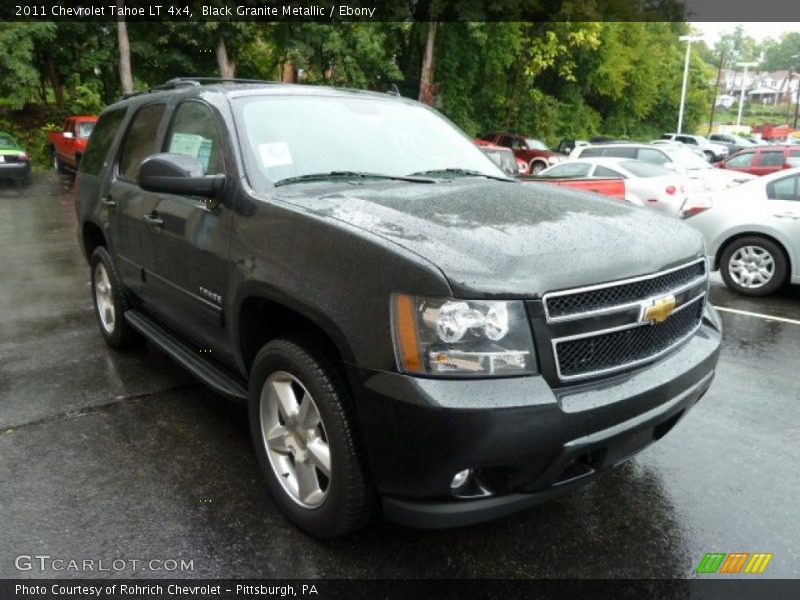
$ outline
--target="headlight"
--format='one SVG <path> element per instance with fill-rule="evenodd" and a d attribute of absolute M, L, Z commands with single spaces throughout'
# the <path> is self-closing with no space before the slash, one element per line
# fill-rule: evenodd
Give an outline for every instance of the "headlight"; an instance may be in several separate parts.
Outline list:
<path fill-rule="evenodd" d="M 392 323 L 396 357 L 401 370 L 408 373 L 448 377 L 480 377 L 530 374 L 535 372 L 535 356 L 529 324 L 522 301 L 483 301 L 425 298 L 395 293 L 392 298 Z"/>

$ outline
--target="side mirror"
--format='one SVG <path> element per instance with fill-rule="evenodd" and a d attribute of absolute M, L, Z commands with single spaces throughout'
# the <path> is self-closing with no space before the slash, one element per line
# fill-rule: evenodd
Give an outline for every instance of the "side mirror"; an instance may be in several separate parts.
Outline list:
<path fill-rule="evenodd" d="M 65 131 L 64 133 L 63 131 L 63 137 L 66 139 L 72 139 L 74 138 L 74 134 L 73 133 L 69 131 Z"/>
<path fill-rule="evenodd" d="M 215 197 L 223 191 L 225 182 L 225 175 L 205 175 L 205 170 L 201 161 L 196 157 L 179 154 L 159 153 L 150 156 L 141 163 L 138 178 L 139 187 L 147 191 L 180 195 L 206 197 Z"/>

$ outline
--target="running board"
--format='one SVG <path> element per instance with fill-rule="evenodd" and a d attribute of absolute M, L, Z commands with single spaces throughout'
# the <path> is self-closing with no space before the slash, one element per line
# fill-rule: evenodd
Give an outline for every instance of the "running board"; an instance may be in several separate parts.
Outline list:
<path fill-rule="evenodd" d="M 243 381 L 228 373 L 220 367 L 215 365 L 199 356 L 199 350 L 187 343 L 140 312 L 135 310 L 128 310 L 124 314 L 126 320 L 131 326 L 213 390 L 222 395 L 237 400 L 247 400 L 248 393 Z"/>

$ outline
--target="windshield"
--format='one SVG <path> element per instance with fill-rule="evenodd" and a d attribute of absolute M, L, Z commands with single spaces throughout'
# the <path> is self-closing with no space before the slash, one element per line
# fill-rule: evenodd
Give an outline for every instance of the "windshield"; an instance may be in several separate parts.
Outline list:
<path fill-rule="evenodd" d="M 95 126 L 95 122 L 79 122 L 79 137 L 84 138 L 89 137 Z"/>
<path fill-rule="evenodd" d="M 529 149 L 538 150 L 544 150 L 546 151 L 550 149 L 541 141 L 537 139 L 531 138 L 526 138 L 526 142 Z"/>
<path fill-rule="evenodd" d="M 8 147 L 15 148 L 16 144 L 14 140 L 9 136 L 0 134 L 0 147 Z"/>
<path fill-rule="evenodd" d="M 470 171 L 492 177 L 507 178 L 502 170 L 450 122 L 424 106 L 400 101 L 393 98 L 318 96 L 293 96 L 248 97 L 239 99 L 235 106 L 245 152 L 248 156 L 248 174 L 252 186 L 262 189 L 280 181 L 310 175 L 341 172 L 380 174 L 386 176 L 405 176 L 415 173 L 451 170 Z"/>
<path fill-rule="evenodd" d="M 620 161 L 620 165 L 632 174 L 636 176 L 645 178 L 663 176 L 673 174 L 670 170 L 655 164 L 637 160 Z"/>

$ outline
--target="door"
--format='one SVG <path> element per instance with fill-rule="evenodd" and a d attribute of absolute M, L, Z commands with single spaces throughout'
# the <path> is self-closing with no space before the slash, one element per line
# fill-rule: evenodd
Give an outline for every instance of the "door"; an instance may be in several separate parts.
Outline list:
<path fill-rule="evenodd" d="M 723 164 L 725 169 L 733 170 L 748 173 L 754 173 L 753 167 L 756 156 L 756 151 L 751 151 L 749 152 L 741 152 L 727 159 Z"/>
<path fill-rule="evenodd" d="M 783 150 L 770 150 L 766 151 L 760 151 L 751 171 L 750 172 L 758 176 L 769 174 L 783 169 L 786 162 L 785 153 Z"/>
<path fill-rule="evenodd" d="M 107 194 L 101 200 L 109 209 L 114 255 L 118 269 L 127 287 L 138 296 L 143 298 L 144 289 L 143 272 L 143 237 L 145 230 L 142 219 L 144 198 L 148 193 L 141 190 L 137 183 L 139 167 L 146 156 L 156 151 L 160 128 L 166 105 L 161 103 L 145 105 L 139 108 L 128 125 L 117 159 Z"/>
<path fill-rule="evenodd" d="M 60 143 L 56 147 L 56 152 L 61 162 L 71 165 L 74 152 L 75 138 L 75 122 L 71 119 L 67 119 L 63 127 Z"/>
<path fill-rule="evenodd" d="M 225 302 L 229 275 L 228 252 L 232 213 L 224 202 L 208 199 L 167 194 L 151 194 L 145 197 L 143 209 L 146 223 L 144 242 L 144 263 L 148 299 L 154 312 L 177 327 L 201 347 L 221 350 L 225 346 L 223 306 Z M 222 128 L 211 106 L 196 100 L 190 100 L 179 104 L 174 113 L 161 151 L 194 156 L 203 163 L 206 174 L 224 174 L 226 149 L 223 142 Z"/>
<path fill-rule="evenodd" d="M 791 246 L 790 250 L 795 258 L 792 275 L 794 277 L 800 276 L 800 263 L 797 259 L 800 255 L 800 175 L 796 174 L 774 180 L 767 187 L 767 192 L 769 211 L 772 226 L 781 233 Z"/>

